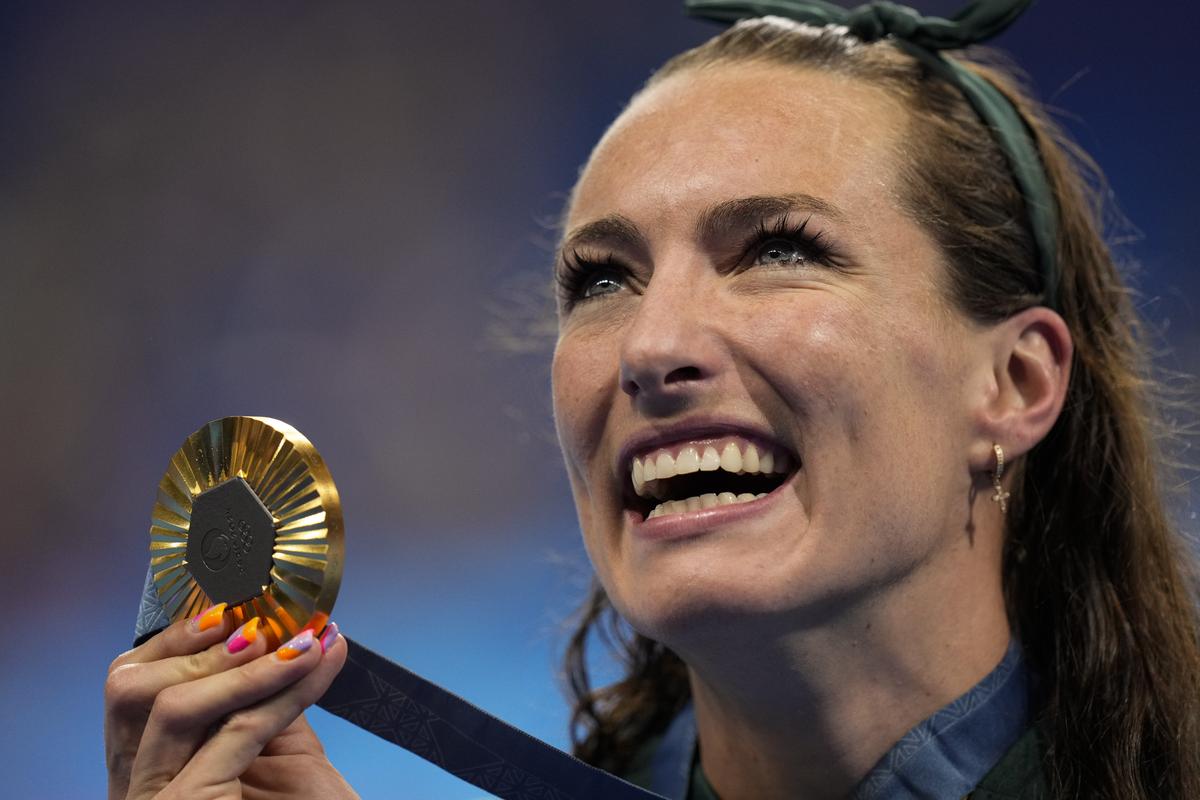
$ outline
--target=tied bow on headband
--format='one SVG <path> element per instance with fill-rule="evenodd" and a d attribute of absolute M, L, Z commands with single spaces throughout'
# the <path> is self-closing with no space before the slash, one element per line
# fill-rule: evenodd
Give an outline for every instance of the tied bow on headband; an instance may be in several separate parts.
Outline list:
<path fill-rule="evenodd" d="M 875 41 L 890 35 L 931 51 L 958 49 L 992 38 L 1002 32 L 1031 4 L 1033 0 L 979 0 L 968 5 L 951 19 L 924 17 L 911 8 L 882 0 L 849 10 L 822 0 L 767 0 L 740 2 L 724 0 L 688 0 L 686 7 L 691 15 L 724 22 L 733 22 L 748 17 L 774 15 L 819 26 L 844 25 L 851 34 L 864 41 Z"/>
<path fill-rule="evenodd" d="M 1056 308 L 1059 277 L 1057 253 L 1057 205 L 1030 128 L 1014 105 L 991 83 L 954 60 L 942 56 L 940 51 L 958 49 L 988 40 L 1003 31 L 1031 4 L 1033 0 L 974 0 L 950 19 L 922 16 L 911 8 L 883 0 L 848 9 L 820 0 L 684 0 L 688 14 L 728 24 L 748 17 L 777 16 L 818 26 L 844 26 L 849 34 L 867 43 L 889 38 L 960 90 L 995 137 L 1008 160 L 1026 206 L 1030 228 L 1034 238 L 1043 282 L 1044 305 Z"/>

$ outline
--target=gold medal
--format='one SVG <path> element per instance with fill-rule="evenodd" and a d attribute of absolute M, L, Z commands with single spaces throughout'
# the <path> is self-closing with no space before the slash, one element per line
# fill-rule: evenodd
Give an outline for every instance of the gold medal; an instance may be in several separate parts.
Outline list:
<path fill-rule="evenodd" d="M 305 437 L 286 423 L 263 417 L 228 417 L 210 422 L 190 436 L 173 456 L 161 481 L 151 519 L 150 546 L 152 580 L 157 596 L 171 621 L 191 617 L 215 603 L 227 602 L 237 625 L 257 615 L 273 646 L 308 627 L 320 632 L 326 625 L 340 586 L 344 548 L 343 516 L 337 491 L 322 457 Z"/>

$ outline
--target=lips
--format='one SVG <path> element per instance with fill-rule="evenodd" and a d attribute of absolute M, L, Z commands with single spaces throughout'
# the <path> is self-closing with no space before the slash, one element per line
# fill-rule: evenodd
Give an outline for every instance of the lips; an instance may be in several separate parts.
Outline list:
<path fill-rule="evenodd" d="M 752 502 L 765 496 L 787 481 L 800 461 L 782 445 L 757 431 L 735 430 L 723 425 L 720 429 L 678 430 L 628 444 L 623 450 L 624 497 L 626 508 L 637 513 L 644 520 Z"/>

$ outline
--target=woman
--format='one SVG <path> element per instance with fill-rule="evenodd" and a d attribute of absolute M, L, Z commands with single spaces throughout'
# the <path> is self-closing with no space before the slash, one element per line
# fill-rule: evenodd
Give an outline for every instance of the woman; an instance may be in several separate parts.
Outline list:
<path fill-rule="evenodd" d="M 583 533 L 599 582 L 569 656 L 582 758 L 686 797 L 1199 797 L 1196 623 L 1184 555 L 1166 516 L 1157 477 L 1147 367 L 1131 305 L 1101 239 L 1092 197 L 1051 125 L 998 72 L 971 66 L 1011 98 L 1033 130 L 1058 220 L 1048 252 L 1005 152 L 960 90 L 897 44 L 772 18 L 745 22 L 664 67 L 621 115 L 594 151 L 571 197 L 557 266 L 560 329 L 553 370 L 556 421 Z M 107 686 L 110 797 L 229 796 L 261 789 L 319 797 L 351 796 L 298 714 L 321 695 L 346 657 L 342 639 L 292 641 L 281 658 L 215 610 L 117 658 Z M 616 613 L 637 632 L 625 640 L 628 674 L 612 688 L 590 689 L 582 650 L 590 629 L 614 623 Z"/>

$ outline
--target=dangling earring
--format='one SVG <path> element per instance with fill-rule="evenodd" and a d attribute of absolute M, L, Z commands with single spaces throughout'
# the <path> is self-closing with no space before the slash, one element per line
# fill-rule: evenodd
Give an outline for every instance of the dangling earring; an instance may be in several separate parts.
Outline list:
<path fill-rule="evenodd" d="M 1004 453 L 1002 447 L 998 444 L 994 444 L 993 448 L 996 456 L 996 466 L 992 474 L 992 480 L 995 493 L 991 498 L 993 501 L 998 503 L 1002 514 L 1006 514 L 1007 510 L 1007 501 L 1011 494 L 1003 490 L 1001 482 L 1001 478 L 1004 470 Z"/>

